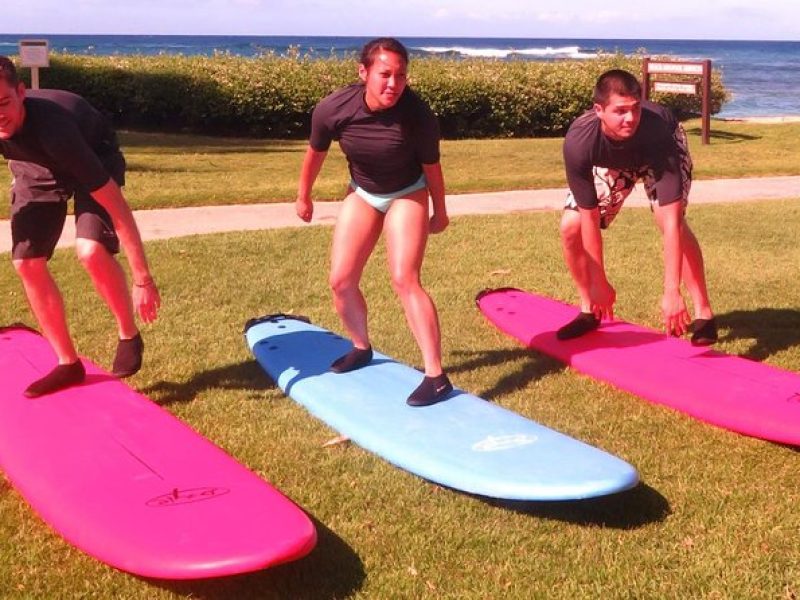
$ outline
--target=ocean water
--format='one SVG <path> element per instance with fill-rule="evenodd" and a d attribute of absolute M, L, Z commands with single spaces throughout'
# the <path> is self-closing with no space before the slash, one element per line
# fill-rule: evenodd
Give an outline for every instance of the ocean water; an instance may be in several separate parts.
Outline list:
<path fill-rule="evenodd" d="M 402 37 L 402 41 L 414 55 L 442 55 L 465 58 L 473 57 L 492 58 L 499 60 L 532 60 L 589 59 L 601 53 L 619 52 L 630 55 L 639 53 L 685 59 L 712 59 L 714 67 L 722 71 L 723 83 L 734 96 L 717 116 L 724 118 L 771 116 L 800 116 L 800 41 L 753 41 L 605 39 L 445 38 Z M 0 54 L 16 55 L 19 38 L 47 39 L 53 51 L 99 55 L 130 54 L 157 54 L 212 55 L 217 51 L 249 57 L 268 52 L 280 54 L 295 52 L 317 56 L 343 56 L 355 54 L 369 38 L 357 37 L 251 36 L 176 36 L 118 35 L 58 35 L 36 34 L 14 35 L 2 34 L 0 38 Z"/>

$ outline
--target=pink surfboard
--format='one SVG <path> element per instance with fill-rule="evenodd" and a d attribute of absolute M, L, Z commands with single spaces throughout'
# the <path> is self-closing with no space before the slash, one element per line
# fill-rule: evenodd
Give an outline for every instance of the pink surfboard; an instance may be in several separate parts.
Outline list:
<path fill-rule="evenodd" d="M 476 299 L 479 309 L 496 327 L 529 347 L 564 362 L 580 372 L 658 404 L 665 405 L 708 423 L 742 434 L 785 444 L 800 445 L 800 375 L 751 360 L 692 345 L 687 341 L 622 321 L 604 322 L 599 329 L 577 339 L 562 342 L 555 338 L 555 331 L 577 315 L 578 308 L 517 289 L 505 288 L 481 292 Z"/>
<path fill-rule="evenodd" d="M 94 557 L 114 567 L 140 576 L 168 579 L 199 579 L 253 571 L 303 557 L 316 545 L 316 531 L 308 516 L 284 495 L 165 410 L 84 359 L 88 377 L 82 385 L 32 400 L 22 396 L 26 386 L 55 366 L 55 356 L 44 338 L 25 327 L 0 328 L 0 468 L 33 509 L 68 542 Z"/>

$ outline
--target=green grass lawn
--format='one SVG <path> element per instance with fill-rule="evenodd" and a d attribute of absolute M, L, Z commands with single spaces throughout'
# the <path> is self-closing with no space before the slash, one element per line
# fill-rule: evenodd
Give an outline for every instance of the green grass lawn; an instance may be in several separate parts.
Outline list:
<path fill-rule="evenodd" d="M 122 132 L 121 140 L 128 162 L 126 196 L 134 209 L 222 204 L 293 201 L 296 196 L 297 179 L 306 145 L 304 141 L 241 139 L 133 132 Z M 442 159 L 448 193 L 456 193 L 561 187 L 565 185 L 560 138 L 465 140 L 442 142 Z M 762 124 L 713 121 L 711 144 L 703 146 L 700 140 L 700 122 L 695 120 L 686 123 L 695 164 L 695 178 L 718 178 L 800 174 L 800 123 Z M 315 198 L 324 200 L 341 199 L 349 181 L 343 156 L 334 143 L 314 190 Z M 10 179 L 7 169 L 0 169 L 0 189 L 7 190 Z M 8 201 L 0 203 L 0 218 L 8 218 Z"/>
<path fill-rule="evenodd" d="M 160 320 L 145 328 L 146 365 L 130 383 L 284 491 L 315 519 L 320 536 L 318 547 L 304 560 L 258 573 L 216 581 L 175 583 L 147 581 L 115 571 L 71 548 L 40 521 L 11 486 L 0 480 L 0 597 L 43 598 L 522 598 L 796 598 L 800 592 L 800 474 L 798 450 L 722 431 L 569 371 L 555 361 L 525 350 L 487 324 L 474 307 L 474 293 L 486 287 L 513 285 L 569 301 L 575 295 L 559 251 L 556 211 L 520 215 L 458 217 L 447 231 L 431 240 L 423 276 L 441 314 L 445 366 L 458 386 L 537 421 L 620 456 L 639 469 L 643 484 L 630 492 L 602 499 L 560 503 L 496 502 L 446 490 L 406 473 L 354 445 L 322 446 L 336 434 L 282 394 L 254 363 L 240 332 L 246 319 L 269 312 L 292 311 L 310 316 L 317 323 L 341 332 L 325 283 L 331 228 L 319 227 L 193 237 L 148 243 L 147 248 L 165 303 Z M 690 207 L 689 218 L 705 250 L 710 289 L 721 327 L 720 349 L 800 372 L 800 250 L 796 241 L 800 207 L 797 200 Z M 617 316 L 657 328 L 662 275 L 659 237 L 648 210 L 628 208 L 606 234 L 609 276 L 618 290 Z M 51 265 L 64 291 L 80 352 L 108 367 L 114 349 L 114 326 L 70 251 L 58 251 Z M 388 280 L 383 249 L 378 249 L 365 274 L 364 290 L 370 304 L 373 341 L 379 350 L 413 365 L 421 361 Z M 31 319 L 19 284 L 8 261 L 0 261 L 0 323 Z"/>

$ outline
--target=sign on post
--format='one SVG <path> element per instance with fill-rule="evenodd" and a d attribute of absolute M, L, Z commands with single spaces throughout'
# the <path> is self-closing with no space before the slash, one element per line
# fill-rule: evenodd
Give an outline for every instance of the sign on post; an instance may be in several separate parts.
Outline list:
<path fill-rule="evenodd" d="M 672 93 L 692 95 L 696 95 L 698 90 L 696 83 L 657 82 L 659 81 L 653 83 L 653 90 L 657 92 Z"/>
<path fill-rule="evenodd" d="M 643 60 L 643 90 L 644 100 L 649 98 L 652 83 L 653 91 L 660 92 L 694 95 L 701 94 L 702 144 L 709 144 L 710 138 L 711 88 L 711 61 L 707 59 L 702 61 L 678 61 L 654 60 L 646 56 Z M 676 75 L 681 77 L 684 81 L 674 81 L 674 77 L 667 81 L 660 78 L 661 75 Z"/>
<path fill-rule="evenodd" d="M 49 67 L 49 44 L 47 40 L 39 39 L 19 40 L 19 48 L 20 66 L 31 68 L 31 85 L 32 89 L 39 89 L 39 68 L 44 68 Z"/>

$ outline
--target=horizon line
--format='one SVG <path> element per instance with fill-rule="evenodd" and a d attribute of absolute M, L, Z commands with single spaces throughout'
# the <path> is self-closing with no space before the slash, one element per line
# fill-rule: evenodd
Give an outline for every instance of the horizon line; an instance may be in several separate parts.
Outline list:
<path fill-rule="evenodd" d="M 758 39 L 754 38 L 732 38 L 686 37 L 675 38 L 661 37 L 594 37 L 590 36 L 578 37 L 547 37 L 505 36 L 445 35 L 393 34 L 396 38 L 441 39 L 510 40 L 597 40 L 620 41 L 721 42 L 761 42 L 794 43 L 800 44 L 798 40 L 775 38 Z M 47 32 L 13 32 L 11 33 L 0 33 L 0 37 L 93 36 L 115 37 L 126 36 L 149 37 L 256 37 L 289 38 L 305 37 L 312 38 L 333 38 L 370 39 L 378 36 L 369 34 L 359 35 L 283 33 L 278 34 L 268 33 L 115 33 L 83 32 L 79 33 Z"/>

